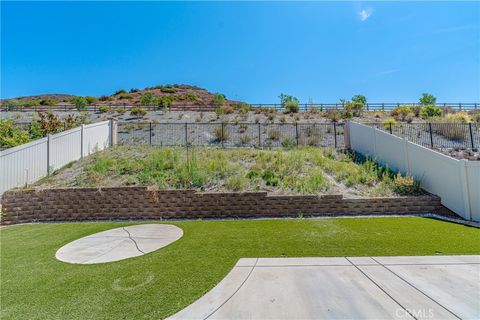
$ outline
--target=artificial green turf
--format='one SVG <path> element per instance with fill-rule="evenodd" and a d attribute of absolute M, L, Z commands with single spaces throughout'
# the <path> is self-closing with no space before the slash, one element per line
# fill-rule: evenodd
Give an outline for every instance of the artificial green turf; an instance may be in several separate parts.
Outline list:
<path fill-rule="evenodd" d="M 424 218 L 373 218 L 333 219 L 250 220 L 230 221 L 185 221 L 172 223 L 184 229 L 184 236 L 176 242 L 162 249 L 144 256 L 111 263 L 94 265 L 72 265 L 55 260 L 55 251 L 68 242 L 90 234 L 132 223 L 77 223 L 20 225 L 1 229 L 1 319 L 156 319 L 165 317 L 183 308 L 201 296 L 221 280 L 240 257 L 361 256 L 460 254 L 480 254 L 480 229 Z"/>

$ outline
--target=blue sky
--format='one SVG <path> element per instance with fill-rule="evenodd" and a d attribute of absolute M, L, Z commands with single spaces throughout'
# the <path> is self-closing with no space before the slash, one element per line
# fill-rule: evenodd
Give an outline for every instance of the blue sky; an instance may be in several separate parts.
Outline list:
<path fill-rule="evenodd" d="M 85 2 L 81 3 L 51 2 L 1 2 L 1 98 L 44 93 L 69 93 L 81 95 L 96 95 L 109 94 L 118 89 L 176 83 L 194 84 L 215 92 L 225 93 L 229 98 L 255 103 L 277 102 L 279 93 L 283 92 L 297 96 L 301 102 L 334 102 L 361 92 L 372 102 L 402 102 L 416 101 L 422 92 L 432 92 L 441 102 L 480 102 L 480 2 L 249 2 L 245 3 L 219 2 Z"/>

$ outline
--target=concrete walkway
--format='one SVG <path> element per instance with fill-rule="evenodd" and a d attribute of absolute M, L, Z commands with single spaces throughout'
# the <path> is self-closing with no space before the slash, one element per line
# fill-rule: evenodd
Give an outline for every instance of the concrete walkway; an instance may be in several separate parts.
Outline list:
<path fill-rule="evenodd" d="M 173 225 L 165 224 L 143 224 L 112 229 L 87 236 L 69 243 L 61 248 L 56 253 L 56 258 L 64 262 L 79 264 L 90 264 L 110 262 L 126 259 L 132 257 L 140 256 L 159 249 L 179 239 L 183 234 L 183 230 Z"/>
<path fill-rule="evenodd" d="M 191 305 L 174 315 L 169 319 L 480 319 L 480 256 L 419 256 L 415 257 L 344 257 L 322 258 L 241 258 L 228 275 L 213 289 Z"/>

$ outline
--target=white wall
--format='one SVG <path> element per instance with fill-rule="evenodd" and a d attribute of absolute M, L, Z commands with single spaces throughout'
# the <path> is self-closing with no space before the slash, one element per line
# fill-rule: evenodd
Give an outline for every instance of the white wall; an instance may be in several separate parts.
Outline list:
<path fill-rule="evenodd" d="M 72 161 L 78 160 L 84 155 L 88 155 L 98 150 L 102 150 L 110 145 L 110 121 L 104 121 L 88 125 L 82 126 L 43 138 L 26 144 L 0 151 L 0 195 L 5 191 L 12 188 L 24 186 L 48 175 L 48 170 L 52 171 L 60 168 Z"/>
<path fill-rule="evenodd" d="M 366 125 L 350 122 L 349 127 L 350 146 L 353 150 L 374 158 L 381 163 L 395 170 L 412 175 L 415 179 L 419 180 L 422 188 L 441 197 L 443 205 L 468 220 L 480 221 L 480 162 L 476 161 L 458 160 L 382 131 Z"/>

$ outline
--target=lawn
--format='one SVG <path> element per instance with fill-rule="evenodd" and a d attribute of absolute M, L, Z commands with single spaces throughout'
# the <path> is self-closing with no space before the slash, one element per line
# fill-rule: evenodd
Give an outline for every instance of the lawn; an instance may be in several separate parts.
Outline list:
<path fill-rule="evenodd" d="M 95 265 L 71 265 L 55 260 L 56 249 L 71 241 L 87 235 L 108 229 L 133 224 L 116 222 L 94 223 L 34 224 L 1 228 L 1 319 L 154 319 L 163 318 L 183 308 L 201 296 L 223 278 L 240 257 L 361 256 L 461 254 L 480 254 L 480 231 L 474 228 L 431 219 L 410 217 L 406 218 L 355 218 L 212 221 L 189 221 L 171 222 L 184 230 L 184 236 L 178 241 L 162 249 L 144 256 L 111 263 Z"/>

